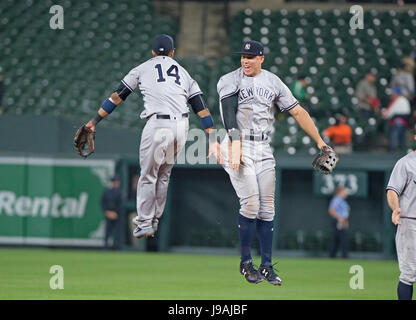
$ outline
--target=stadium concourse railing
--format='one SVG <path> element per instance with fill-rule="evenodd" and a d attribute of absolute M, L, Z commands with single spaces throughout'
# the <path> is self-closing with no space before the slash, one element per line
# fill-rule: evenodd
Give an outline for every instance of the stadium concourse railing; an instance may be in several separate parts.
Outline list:
<path fill-rule="evenodd" d="M 382 258 L 391 259 L 395 256 L 394 239 L 394 227 L 391 222 L 391 212 L 386 201 L 385 190 L 391 171 L 396 161 L 405 154 L 363 153 L 355 153 L 342 156 L 333 175 L 324 176 L 314 173 L 310 166 L 314 156 L 300 153 L 292 156 L 279 151 L 277 155 L 276 208 L 276 229 L 274 243 L 275 248 L 285 250 L 285 235 L 297 230 L 329 229 L 327 206 L 335 188 L 340 185 L 346 185 L 350 194 L 347 200 L 351 207 L 350 223 L 351 231 L 374 232 L 381 235 L 381 243 L 377 256 Z M 156 241 L 156 251 L 167 251 L 174 250 L 176 246 L 182 247 L 197 246 L 217 246 L 221 247 L 232 246 L 235 250 L 238 245 L 234 223 L 235 215 L 238 210 L 238 202 L 227 175 L 218 164 L 205 165 L 199 164 L 176 164 L 172 173 L 164 215 L 161 220 L 156 240 L 139 240 L 134 250 L 146 250 L 146 241 Z M 116 169 L 122 178 L 122 187 L 126 194 L 132 194 L 131 179 L 133 174 L 140 174 L 137 158 L 124 157 L 118 160 Z M 135 199 L 132 195 L 125 203 L 126 212 L 133 212 L 137 209 Z M 234 234 L 233 241 L 226 242 L 229 233 Z M 198 236 L 202 239 L 199 243 L 189 238 Z M 225 227 L 221 235 L 214 230 Z M 213 230 L 211 235 L 204 231 Z M 217 242 L 213 241 L 213 237 L 217 238 Z M 211 240 L 206 242 L 204 237 Z"/>

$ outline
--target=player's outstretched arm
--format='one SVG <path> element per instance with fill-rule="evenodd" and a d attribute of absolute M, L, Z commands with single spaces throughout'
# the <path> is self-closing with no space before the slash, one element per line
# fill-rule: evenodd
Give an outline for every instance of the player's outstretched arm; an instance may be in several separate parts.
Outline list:
<path fill-rule="evenodd" d="M 224 126 L 228 133 L 229 139 L 230 141 L 228 146 L 229 154 L 229 161 L 234 171 L 238 171 L 241 162 L 243 162 L 242 145 L 240 134 L 237 121 L 236 113 L 238 109 L 238 92 L 221 99 L 220 106 L 224 123 Z"/>
<path fill-rule="evenodd" d="M 114 111 L 114 110 L 121 102 L 125 100 L 132 91 L 122 81 L 118 88 L 109 98 L 104 101 L 102 105 L 99 109 L 96 116 L 89 121 L 85 126 L 89 128 L 94 131 L 97 124 L 104 118 Z"/>
<path fill-rule="evenodd" d="M 392 211 L 392 220 L 393 224 L 398 225 L 402 224 L 399 222 L 401 209 L 400 210 L 399 203 L 399 198 L 396 192 L 390 189 L 388 190 L 387 191 L 387 201 L 389 206 Z"/>
<path fill-rule="evenodd" d="M 289 112 L 295 119 L 303 130 L 314 140 L 317 144 L 318 149 L 320 149 L 324 146 L 326 146 L 326 144 L 321 137 L 312 119 L 307 111 L 302 107 L 298 104 L 293 108 L 289 110 Z"/>
<path fill-rule="evenodd" d="M 209 152 L 207 158 L 208 158 L 212 155 L 214 155 L 218 163 L 222 163 L 220 144 L 216 140 L 214 122 L 209 110 L 205 104 L 202 94 L 199 94 L 188 100 L 190 104 L 194 113 L 198 115 L 200 119 L 201 125 L 204 131 L 208 134 L 209 140 Z"/>

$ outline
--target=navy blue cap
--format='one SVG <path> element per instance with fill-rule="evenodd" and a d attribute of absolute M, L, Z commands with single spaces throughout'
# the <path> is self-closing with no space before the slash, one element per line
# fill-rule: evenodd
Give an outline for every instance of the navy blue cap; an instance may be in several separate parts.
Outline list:
<path fill-rule="evenodd" d="M 241 52 L 238 53 L 243 54 L 247 54 L 259 56 L 263 56 L 264 54 L 264 49 L 263 45 L 259 42 L 252 40 L 248 40 L 250 41 L 245 41 L 242 46 Z"/>
<path fill-rule="evenodd" d="M 164 34 L 160 34 L 162 35 L 159 35 L 154 39 L 152 47 L 153 51 L 157 54 L 169 53 L 170 51 L 174 50 L 174 42 L 172 37 L 168 35 Z"/>

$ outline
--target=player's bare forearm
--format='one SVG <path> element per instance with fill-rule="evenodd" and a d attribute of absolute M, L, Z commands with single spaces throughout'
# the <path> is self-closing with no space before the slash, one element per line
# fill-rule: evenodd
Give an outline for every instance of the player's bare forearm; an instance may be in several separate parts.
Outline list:
<path fill-rule="evenodd" d="M 388 190 L 387 193 L 387 201 L 390 208 L 393 211 L 397 210 L 399 207 L 399 198 L 396 192 L 392 190 Z"/>
<path fill-rule="evenodd" d="M 95 128 L 99 121 L 108 116 L 110 114 L 102 107 L 100 107 L 98 111 L 96 116 L 89 121 L 86 125 L 86 127 L 90 128 L 91 130 L 95 131 Z M 112 103 L 116 106 L 120 104 L 123 101 L 119 96 L 117 92 L 114 92 L 110 97 Z"/>
<path fill-rule="evenodd" d="M 214 155 L 218 163 L 223 163 L 223 161 L 221 155 L 221 150 L 220 145 L 216 140 L 215 129 L 213 125 L 209 127 L 204 129 L 204 132 L 208 134 L 209 138 L 209 152 L 207 158 L 208 158 L 212 155 Z M 201 118 L 212 117 L 208 108 L 205 108 L 198 112 L 197 111 L 197 115 Z"/>
<path fill-rule="evenodd" d="M 392 211 L 392 221 L 394 225 L 399 225 L 401 224 L 399 218 L 400 220 L 400 215 L 401 211 L 399 203 L 399 198 L 398 194 L 394 191 L 392 190 L 388 190 L 387 193 L 387 200 L 388 204 Z"/>
<path fill-rule="evenodd" d="M 326 144 L 321 137 L 312 119 L 307 111 L 302 107 L 298 104 L 288 112 L 293 116 L 300 126 L 316 143 L 319 149 L 326 145 Z"/>

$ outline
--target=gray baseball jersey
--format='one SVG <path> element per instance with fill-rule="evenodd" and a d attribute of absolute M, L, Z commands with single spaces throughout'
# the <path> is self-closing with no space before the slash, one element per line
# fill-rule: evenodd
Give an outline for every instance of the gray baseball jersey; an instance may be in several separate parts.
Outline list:
<path fill-rule="evenodd" d="M 245 139 L 246 135 L 260 137 L 267 136 L 272 130 L 274 119 L 275 104 L 283 112 L 295 107 L 298 103 L 286 85 L 275 75 L 263 69 L 258 75 L 251 77 L 245 75 L 241 67 L 221 77 L 217 85 L 217 91 L 221 100 L 238 92 L 238 108 L 236 114 L 238 129 L 243 133 L 242 150 L 243 160 L 238 171 L 233 170 L 229 163 L 229 139 L 228 135 L 221 143 L 221 150 L 224 161 L 223 166 L 229 176 L 240 202 L 240 214 L 251 219 L 256 218 L 267 221 L 273 221 L 275 213 L 274 201 L 275 197 L 275 159 L 269 144 L 269 139 L 257 139 L 249 140 Z M 220 102 L 220 111 L 222 117 L 222 106 Z"/>
<path fill-rule="evenodd" d="M 401 217 L 407 217 L 416 218 L 416 152 L 410 152 L 410 153 L 398 160 L 392 172 L 386 189 L 395 191 L 399 197 L 399 203 L 401 210 Z"/>
<path fill-rule="evenodd" d="M 297 105 L 298 102 L 289 89 L 278 76 L 266 70 L 262 70 L 257 76 L 253 77 L 246 76 L 241 68 L 240 68 L 221 77 L 217 85 L 217 89 L 220 100 L 239 91 L 238 100 L 238 110 L 236 115 L 239 128 L 243 133 L 251 132 L 269 134 L 272 130 L 274 120 L 275 104 L 282 112 L 289 110 Z"/>
<path fill-rule="evenodd" d="M 144 105 L 144 110 L 139 117 L 143 118 L 147 118 L 153 114 L 177 114 L 188 113 L 187 101 L 194 96 L 202 93 L 196 81 L 192 79 L 188 72 L 173 59 L 166 56 L 157 56 L 146 61 L 133 69 L 123 78 L 122 83 L 132 91 L 138 87 L 143 95 Z"/>

